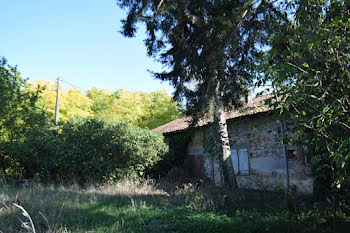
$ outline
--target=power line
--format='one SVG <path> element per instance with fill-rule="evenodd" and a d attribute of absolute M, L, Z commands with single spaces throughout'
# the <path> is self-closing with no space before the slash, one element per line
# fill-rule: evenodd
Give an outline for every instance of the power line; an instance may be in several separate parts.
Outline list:
<path fill-rule="evenodd" d="M 69 85 L 82 90 L 86 92 L 87 92 L 87 90 L 76 85 L 75 85 L 63 80 L 60 80 L 60 81 L 65 83 Z"/>
<path fill-rule="evenodd" d="M 33 86 L 34 87 L 26 87 L 26 89 L 35 90 L 51 91 L 56 92 L 56 87 L 55 90 L 47 88 L 46 89 L 45 83 L 43 86 L 42 84 L 43 88 L 44 89 L 40 89 L 40 88 L 39 89 Z M 87 90 L 83 88 L 68 82 L 61 79 L 60 78 L 60 82 L 63 82 L 69 85 L 78 89 L 80 89 L 86 92 L 87 92 Z M 41 85 L 40 83 L 39 86 L 40 87 L 41 87 Z"/>

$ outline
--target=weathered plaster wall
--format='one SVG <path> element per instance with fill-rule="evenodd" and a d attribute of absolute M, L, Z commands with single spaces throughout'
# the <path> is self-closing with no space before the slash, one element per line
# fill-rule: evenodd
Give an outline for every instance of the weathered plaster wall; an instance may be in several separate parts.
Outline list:
<path fill-rule="evenodd" d="M 248 149 L 249 165 L 249 175 L 237 175 L 237 180 L 240 187 L 258 189 L 278 189 L 286 186 L 285 170 L 283 150 L 280 140 L 281 140 L 280 124 L 279 120 L 274 119 L 271 114 L 265 113 L 228 121 L 228 127 L 231 145 L 231 149 Z M 195 129 L 194 136 L 188 146 L 188 155 L 193 156 L 204 156 L 204 172 L 207 177 L 214 180 L 217 184 L 221 181 L 220 177 L 221 175 L 220 168 L 217 160 L 214 159 L 204 152 L 202 139 L 205 132 L 205 128 Z M 299 192 L 308 193 L 312 193 L 312 184 L 310 168 L 303 165 L 301 152 L 296 148 L 288 148 L 295 149 L 295 156 L 289 160 L 290 185 L 294 185 Z"/>
<path fill-rule="evenodd" d="M 205 153 L 204 151 L 203 144 L 202 140 L 204 135 L 204 129 L 202 128 L 198 129 L 195 129 L 195 131 L 190 142 L 189 143 L 187 150 L 188 155 L 192 155 L 194 156 L 198 155 L 201 156 Z"/>

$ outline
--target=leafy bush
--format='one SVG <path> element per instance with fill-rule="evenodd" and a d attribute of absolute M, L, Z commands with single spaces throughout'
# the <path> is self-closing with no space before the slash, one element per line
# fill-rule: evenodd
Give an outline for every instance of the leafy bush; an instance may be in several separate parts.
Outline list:
<path fill-rule="evenodd" d="M 49 125 L 46 115 L 41 108 L 37 105 L 38 91 L 34 88 L 30 88 L 26 80 L 21 77 L 19 72 L 16 67 L 8 66 L 6 59 L 0 57 L 0 176 L 14 176 L 21 177 L 22 171 L 23 170 L 18 161 L 7 154 L 7 149 L 9 145 L 15 142 L 23 141 L 31 131 L 39 128 L 43 128 Z"/>
<path fill-rule="evenodd" d="M 157 163 L 167 151 L 167 147 L 163 141 L 163 137 L 150 131 L 123 122 L 117 123 L 108 123 L 94 119 L 74 118 L 60 126 L 58 130 L 41 130 L 33 131 L 31 135 L 22 143 L 15 143 L 11 145 L 8 152 L 11 157 L 18 159 L 24 168 L 26 177 L 32 177 L 37 176 L 43 181 L 51 182 L 52 181 L 67 183 L 75 181 L 81 184 L 88 182 L 99 183 L 119 179 L 123 177 L 137 178 L 145 176 L 149 169 Z"/>

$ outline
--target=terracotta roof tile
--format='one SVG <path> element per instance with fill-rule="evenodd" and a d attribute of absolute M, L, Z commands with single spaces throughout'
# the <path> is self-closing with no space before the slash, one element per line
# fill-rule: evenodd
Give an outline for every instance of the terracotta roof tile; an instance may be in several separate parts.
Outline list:
<path fill-rule="evenodd" d="M 265 100 L 271 97 L 271 95 L 266 95 L 256 98 L 254 98 L 251 102 L 239 109 L 231 111 L 226 113 L 226 119 L 231 119 L 243 116 L 253 115 L 255 114 L 269 111 L 271 108 L 267 105 L 265 104 Z M 191 117 L 186 117 L 178 119 L 177 119 L 156 128 L 151 131 L 156 132 L 160 132 L 164 134 L 181 131 L 184 130 L 189 127 L 191 119 Z M 197 123 L 197 127 L 200 127 L 205 125 L 209 123 L 211 121 L 209 120 L 201 120 Z"/>

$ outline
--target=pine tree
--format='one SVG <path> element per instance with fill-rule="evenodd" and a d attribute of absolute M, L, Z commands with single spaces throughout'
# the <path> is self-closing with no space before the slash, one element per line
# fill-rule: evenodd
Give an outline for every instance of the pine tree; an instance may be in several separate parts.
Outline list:
<path fill-rule="evenodd" d="M 145 41 L 148 51 L 148 55 L 152 56 L 164 65 L 166 71 L 159 73 L 154 73 L 155 77 L 164 81 L 169 81 L 175 88 L 174 96 L 176 100 L 186 99 L 187 111 L 195 121 L 203 116 L 209 111 L 214 111 L 214 121 L 218 126 L 220 136 L 218 141 L 221 146 L 221 154 L 220 159 L 223 170 L 223 183 L 237 188 L 237 184 L 230 157 L 230 145 L 224 110 L 242 105 L 241 97 L 247 94 L 247 89 L 253 81 L 255 66 L 259 61 L 261 50 L 268 36 L 268 28 L 275 12 L 272 5 L 267 1 L 252 0 L 248 1 L 242 0 L 118 0 L 118 5 L 128 11 L 127 17 L 123 22 L 123 35 L 129 37 L 135 36 L 136 24 L 140 22 L 146 25 L 148 35 Z"/>

